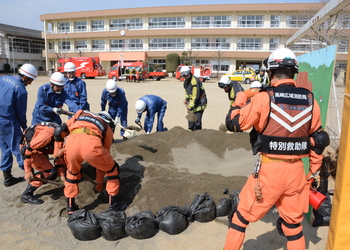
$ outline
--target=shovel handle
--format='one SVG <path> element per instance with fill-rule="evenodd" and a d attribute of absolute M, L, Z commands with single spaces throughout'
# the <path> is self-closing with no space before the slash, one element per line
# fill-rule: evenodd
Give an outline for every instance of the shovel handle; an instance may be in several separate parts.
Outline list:
<path fill-rule="evenodd" d="M 62 187 L 64 187 L 64 184 L 59 182 L 49 180 L 37 177 L 32 177 L 34 178 L 30 178 L 30 182 L 35 181 L 39 181 L 43 183 L 47 184 L 47 183 L 55 185 Z"/>

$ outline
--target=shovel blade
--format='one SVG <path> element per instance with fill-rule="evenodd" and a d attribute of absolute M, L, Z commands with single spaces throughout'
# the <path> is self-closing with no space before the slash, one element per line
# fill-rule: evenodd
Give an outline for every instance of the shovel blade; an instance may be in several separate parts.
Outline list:
<path fill-rule="evenodd" d="M 186 119 L 191 122 L 196 122 L 198 118 L 197 117 L 193 112 L 189 112 L 186 116 Z"/>

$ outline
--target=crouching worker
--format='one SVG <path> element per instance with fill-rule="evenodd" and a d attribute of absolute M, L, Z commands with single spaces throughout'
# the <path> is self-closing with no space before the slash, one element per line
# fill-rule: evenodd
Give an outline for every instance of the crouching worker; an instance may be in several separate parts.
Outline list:
<path fill-rule="evenodd" d="M 117 202 L 117 195 L 119 192 L 120 183 L 119 178 L 119 166 L 114 160 L 110 153 L 110 149 L 113 141 L 113 132 L 115 125 L 113 120 L 107 111 L 102 111 L 96 114 L 88 111 L 79 110 L 74 116 L 65 123 L 62 124 L 56 134 L 57 137 L 64 132 L 70 133 L 65 142 L 65 161 L 67 164 L 67 176 L 66 176 L 64 192 L 67 202 L 67 211 L 70 216 L 78 207 L 75 202 L 75 198 L 79 192 L 78 184 L 81 178 L 81 162 L 86 161 L 97 169 L 96 183 L 102 182 L 105 174 L 107 177 L 106 189 L 109 196 L 109 208 L 115 210 L 119 209 Z M 103 189 L 100 183 L 100 191 Z"/>
<path fill-rule="evenodd" d="M 58 157 L 55 156 L 62 146 L 62 143 L 54 141 L 54 134 L 55 128 L 59 126 L 57 123 L 43 122 L 31 126 L 23 132 L 21 147 L 21 151 L 24 163 L 25 178 L 29 183 L 26 189 L 23 193 L 20 199 L 22 203 L 38 204 L 42 204 L 44 201 L 34 196 L 34 192 L 44 183 L 39 180 L 33 180 L 34 177 L 49 180 L 55 180 L 59 176 L 63 181 L 65 178 L 65 173 L 66 171 L 64 161 Z M 54 165 L 50 162 L 48 155 L 53 154 L 55 158 Z M 34 173 L 34 169 L 40 172 Z"/>

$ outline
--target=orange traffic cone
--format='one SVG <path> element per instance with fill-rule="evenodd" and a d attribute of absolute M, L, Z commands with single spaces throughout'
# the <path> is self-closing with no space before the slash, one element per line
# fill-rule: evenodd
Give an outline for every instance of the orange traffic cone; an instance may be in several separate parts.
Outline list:
<path fill-rule="evenodd" d="M 310 205 L 316 210 L 318 209 L 323 202 L 325 200 L 326 196 L 319 192 L 313 189 L 310 189 L 309 202 Z"/>

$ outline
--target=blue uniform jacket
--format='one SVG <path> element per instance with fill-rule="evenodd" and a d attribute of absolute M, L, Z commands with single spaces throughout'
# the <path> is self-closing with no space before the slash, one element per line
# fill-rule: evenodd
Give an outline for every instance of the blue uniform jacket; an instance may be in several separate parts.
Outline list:
<path fill-rule="evenodd" d="M 158 132 L 159 131 L 163 131 L 163 127 L 162 120 L 164 116 L 166 109 L 167 102 L 161 98 L 157 96 L 153 95 L 146 95 L 142 97 L 138 100 L 142 100 L 146 103 L 146 107 L 145 111 L 147 111 L 145 121 L 144 127 L 145 131 L 150 133 L 152 129 L 154 121 L 155 114 L 158 113 L 158 123 L 161 123 L 161 126 L 157 127 Z M 142 114 L 143 113 L 138 113 L 138 117 L 141 118 Z"/>
<path fill-rule="evenodd" d="M 37 100 L 32 114 L 32 120 L 31 124 L 33 125 L 42 122 L 54 122 L 58 124 L 62 123 L 61 117 L 54 112 L 53 111 L 54 106 L 55 107 L 60 109 L 69 97 L 65 91 L 62 91 L 61 94 L 56 94 L 52 89 L 50 82 L 39 87 L 37 96 Z"/>
<path fill-rule="evenodd" d="M 87 96 L 86 83 L 78 77 L 74 77 L 76 78 L 72 81 L 70 81 L 67 77 L 64 87 L 64 91 L 68 94 L 69 98 L 66 101 L 67 106 L 69 107 L 69 111 L 73 112 L 77 112 L 79 110 L 89 110 L 90 108 L 89 104 L 87 101 Z"/>
<path fill-rule="evenodd" d="M 106 88 L 102 90 L 101 101 L 101 111 L 105 111 L 107 102 L 109 107 L 108 112 L 112 117 L 113 119 L 116 117 L 124 117 L 124 115 L 126 120 L 127 114 L 127 109 L 128 103 L 125 95 L 125 91 L 122 89 L 118 87 L 117 91 L 115 96 L 113 96 L 108 92 Z"/>
<path fill-rule="evenodd" d="M 4 76 L 0 78 L 0 92 L 2 97 L 0 99 L 0 121 L 1 125 L 8 124 L 10 120 L 13 125 L 19 125 L 23 130 L 27 128 L 27 117 L 26 119 L 27 103 L 28 94 L 22 79 L 18 76 Z"/>

